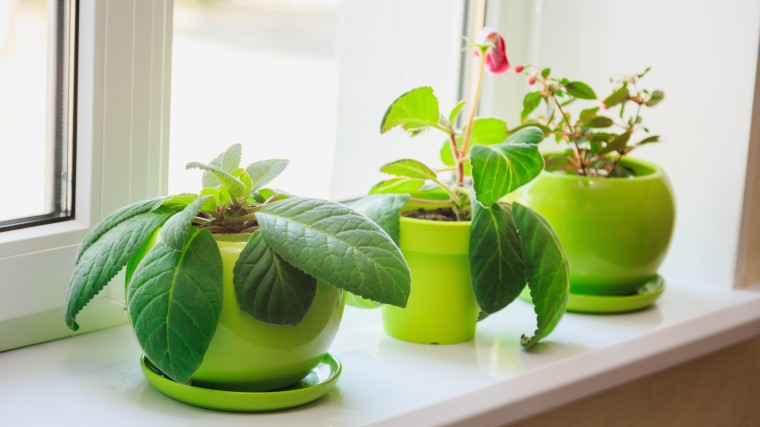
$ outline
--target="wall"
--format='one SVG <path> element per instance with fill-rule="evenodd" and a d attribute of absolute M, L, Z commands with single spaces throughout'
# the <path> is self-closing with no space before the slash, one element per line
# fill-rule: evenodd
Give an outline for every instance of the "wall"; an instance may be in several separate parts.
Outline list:
<path fill-rule="evenodd" d="M 743 195 L 760 29 L 760 2 L 752 0 L 700 1 L 677 1 L 575 0 L 571 2 L 560 0 L 504 0 L 489 2 L 488 22 L 503 29 L 508 37 L 510 60 L 514 63 L 536 62 L 553 68 L 553 74 L 588 82 L 595 87 L 607 87 L 609 77 L 619 74 L 631 74 L 652 65 L 653 69 L 644 81 L 644 86 L 666 90 L 666 100 L 646 113 L 644 120 L 653 131 L 663 136 L 664 143 L 639 149 L 635 155 L 661 164 L 668 172 L 675 191 L 678 217 L 671 249 L 662 269 L 665 274 L 683 276 L 726 287 L 733 286 Z M 511 74 L 490 84 L 493 111 L 516 119 L 524 90 L 524 77 Z"/>

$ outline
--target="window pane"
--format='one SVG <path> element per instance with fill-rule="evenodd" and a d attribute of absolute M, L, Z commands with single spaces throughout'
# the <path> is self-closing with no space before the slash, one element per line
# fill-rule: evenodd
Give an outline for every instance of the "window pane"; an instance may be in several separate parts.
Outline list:
<path fill-rule="evenodd" d="M 75 15 L 73 2 L 64 1 L 16 0 L 0 0 L 0 230 L 18 227 L 22 223 L 32 224 L 39 220 L 63 219 L 71 215 L 72 205 L 69 165 L 72 155 L 73 129 L 70 125 L 73 114 L 72 66 L 74 53 L 73 21 Z"/>
<path fill-rule="evenodd" d="M 297 194 L 319 197 L 328 197 L 335 140 L 337 89 L 337 64 L 335 56 L 335 38 L 338 0 L 254 0 L 242 1 L 220 0 L 176 0 L 175 7 L 172 71 L 171 136 L 169 179 L 169 193 L 198 192 L 200 185 L 200 172 L 185 172 L 185 164 L 191 161 L 208 161 L 233 143 L 242 142 L 244 163 L 267 158 L 289 158 L 291 165 L 272 185 Z"/>

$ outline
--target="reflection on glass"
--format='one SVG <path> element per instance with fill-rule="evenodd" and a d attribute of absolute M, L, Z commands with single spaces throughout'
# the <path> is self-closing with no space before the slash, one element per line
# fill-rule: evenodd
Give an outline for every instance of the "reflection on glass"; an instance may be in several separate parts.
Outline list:
<path fill-rule="evenodd" d="M 176 0 L 174 12 L 169 193 L 197 192 L 200 185 L 200 172 L 184 172 L 186 162 L 201 159 L 207 162 L 234 142 L 243 143 L 243 164 L 266 158 L 289 158 L 291 165 L 272 185 L 303 195 L 328 198 L 334 149 L 337 93 L 337 62 L 335 56 L 335 40 L 338 0 Z"/>

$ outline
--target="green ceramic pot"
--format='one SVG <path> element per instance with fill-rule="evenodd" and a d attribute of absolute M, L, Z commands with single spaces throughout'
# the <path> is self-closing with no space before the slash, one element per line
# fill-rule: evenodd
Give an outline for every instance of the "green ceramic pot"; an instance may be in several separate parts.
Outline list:
<path fill-rule="evenodd" d="M 401 217 L 400 226 L 400 248 L 410 268 L 412 280 L 411 292 L 405 309 L 386 305 L 382 309 L 384 329 L 390 336 L 406 341 L 429 344 L 450 344 L 468 341 L 474 338 L 479 308 L 472 290 L 468 254 L 471 222 L 449 222 L 424 220 Z"/>
<path fill-rule="evenodd" d="M 215 235 L 223 262 L 223 307 L 217 329 L 201 365 L 191 379 L 192 385 L 220 390 L 263 391 L 278 389 L 298 382 L 323 359 L 334 339 L 342 317 L 345 300 L 342 290 L 319 282 L 315 299 L 304 320 L 296 326 L 281 326 L 267 324 L 256 320 L 239 309 L 233 284 L 233 268 L 250 235 Z M 127 274 L 129 278 L 140 256 L 130 263 Z"/>
<path fill-rule="evenodd" d="M 516 199 L 532 208 L 547 218 L 559 236 L 569 261 L 572 293 L 594 295 L 625 295 L 635 293 L 641 284 L 654 278 L 668 248 L 674 227 L 675 209 L 670 183 L 663 171 L 653 164 L 639 160 L 625 158 L 620 162 L 636 171 L 633 178 L 592 178 L 545 171 L 519 192 Z"/>

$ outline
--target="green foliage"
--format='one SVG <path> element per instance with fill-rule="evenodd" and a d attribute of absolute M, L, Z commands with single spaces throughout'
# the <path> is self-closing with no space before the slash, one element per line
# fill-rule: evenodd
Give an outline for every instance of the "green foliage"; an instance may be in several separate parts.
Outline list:
<path fill-rule="evenodd" d="M 430 87 L 419 87 L 402 95 L 393 102 L 386 112 L 381 124 L 381 133 L 385 133 L 397 126 L 401 126 L 404 130 L 409 132 L 413 137 L 429 127 L 438 127 L 440 118 L 438 101 Z"/>
<path fill-rule="evenodd" d="M 539 126 L 544 132 L 545 136 L 553 136 L 556 141 L 571 145 L 574 149 L 567 152 L 568 161 L 562 163 L 562 168 L 568 173 L 590 176 L 604 176 L 608 177 L 629 176 L 617 166 L 622 157 L 641 145 L 660 141 L 659 136 L 649 136 L 642 138 L 633 138 L 639 131 L 650 132 L 642 123 L 642 109 L 658 105 L 664 98 L 664 92 L 660 90 L 651 91 L 639 88 L 639 80 L 649 72 L 649 68 L 636 75 L 622 77 L 616 80 L 612 92 L 601 102 L 604 110 L 619 107 L 618 120 L 598 114 L 600 109 L 599 104 L 581 110 L 577 119 L 573 120 L 572 112 L 566 107 L 577 100 L 597 100 L 596 94 L 590 86 L 580 81 L 570 81 L 565 78 L 551 78 L 548 74 L 540 73 L 541 68 L 532 66 L 526 73 L 538 87 L 525 95 L 521 117 L 522 124 Z M 533 115 L 541 100 L 547 107 L 547 112 L 543 114 Z"/>
<path fill-rule="evenodd" d="M 304 273 L 284 260 L 272 250 L 263 238 L 263 233 L 259 231 L 252 234 L 234 268 L 233 275 L 236 294 L 241 309 L 262 322 L 281 325 L 296 325 L 302 321 L 309 309 L 315 297 L 317 284 L 316 279 Z"/>
<path fill-rule="evenodd" d="M 127 287 L 127 296 L 129 316 L 136 336 L 147 357 L 163 372 L 176 381 L 186 384 L 200 365 L 216 330 L 222 307 L 222 260 L 215 240 L 208 230 L 193 230 L 182 250 L 176 250 L 161 242 L 157 243 L 140 263 Z"/>
<path fill-rule="evenodd" d="M 525 272 L 537 316 L 537 328 L 532 337 L 523 336 L 521 342 L 523 346 L 529 347 L 550 333 L 558 323 L 565 312 L 569 293 L 569 272 L 566 257 L 556 233 L 547 221 L 541 216 L 532 210 L 517 203 L 513 203 L 512 208 L 515 223 L 520 235 L 521 245 L 525 267 Z"/>
<path fill-rule="evenodd" d="M 400 222 L 399 217 L 402 207 L 409 201 L 410 197 L 408 194 L 379 194 L 368 196 L 351 204 L 350 207 L 358 212 L 363 214 L 369 218 L 382 228 L 393 240 L 398 246 L 400 238 Z"/>
<path fill-rule="evenodd" d="M 380 170 L 385 173 L 401 177 L 426 180 L 424 179 L 436 179 L 437 177 L 435 172 L 427 166 L 420 162 L 412 159 L 402 159 L 382 166 Z"/>
<path fill-rule="evenodd" d="M 530 144 L 513 142 L 488 146 L 474 146 L 471 153 L 472 173 L 476 199 L 486 206 L 490 206 L 509 193 L 526 184 L 538 175 L 543 168 L 544 161 L 536 145 Z"/>
<path fill-rule="evenodd" d="M 77 263 L 69 285 L 65 310 L 65 322 L 71 329 L 77 329 L 76 316 L 129 261 L 136 266 L 127 279 L 128 311 L 136 336 L 148 358 L 169 377 L 181 383 L 187 383 L 201 363 L 218 324 L 223 299 L 222 260 L 214 233 L 251 234 L 233 270 L 233 283 L 240 310 L 261 321 L 279 325 L 296 325 L 305 317 L 315 296 L 317 280 L 379 302 L 405 306 L 410 292 L 409 272 L 398 248 L 389 235 L 367 217 L 340 204 L 314 199 L 297 198 L 280 190 L 264 188 L 286 168 L 288 161 L 279 159 L 259 161 L 244 168 L 239 167 L 241 150 L 239 145 L 234 145 L 207 164 L 192 162 L 187 168 L 203 170 L 204 188 L 197 194 L 183 194 L 140 202 L 121 209 L 108 216 L 85 237 L 76 258 Z M 409 196 L 382 195 L 396 210 L 395 218 L 377 215 L 378 220 L 398 235 L 398 212 Z M 433 174 L 414 162 L 395 166 L 405 173 Z M 363 205 L 373 217 L 377 214 L 370 200 Z M 424 180 L 401 178 L 415 183 L 411 188 L 419 189 Z"/>
<path fill-rule="evenodd" d="M 366 217 L 338 203 L 315 199 L 293 198 L 268 205 L 257 214 L 259 226 L 265 240 L 278 255 L 301 270 L 319 280 L 352 293 L 378 302 L 405 307 L 410 291 L 410 278 L 407 266 L 398 248 L 381 228 Z"/>

